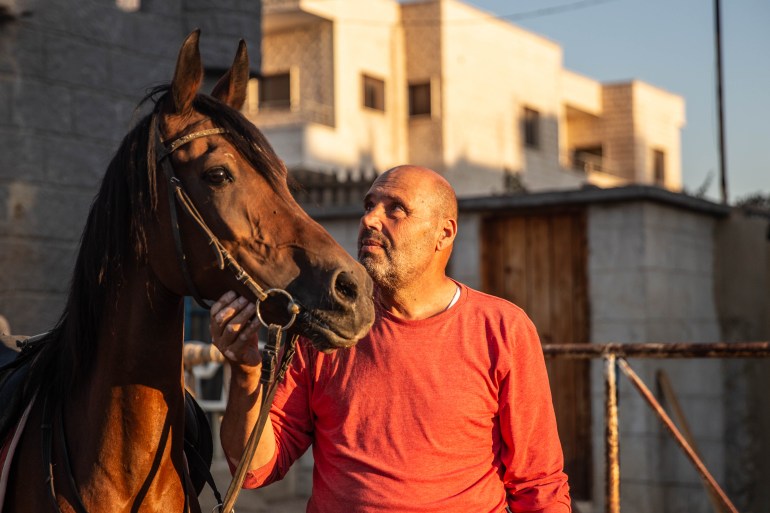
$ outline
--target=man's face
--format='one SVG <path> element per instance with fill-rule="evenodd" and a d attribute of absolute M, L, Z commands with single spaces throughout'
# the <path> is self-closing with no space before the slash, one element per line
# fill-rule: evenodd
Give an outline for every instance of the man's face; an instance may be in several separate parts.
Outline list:
<path fill-rule="evenodd" d="M 436 218 L 432 205 L 429 185 L 418 175 L 400 172 L 390 172 L 377 179 L 364 198 L 364 214 L 360 222 L 358 240 L 358 258 L 378 286 L 394 291 L 423 272 L 435 254 L 438 231 Z"/>

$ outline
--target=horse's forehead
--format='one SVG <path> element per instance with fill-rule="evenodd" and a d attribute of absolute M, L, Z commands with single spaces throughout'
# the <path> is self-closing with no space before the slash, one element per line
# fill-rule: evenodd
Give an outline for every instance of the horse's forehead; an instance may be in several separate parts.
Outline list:
<path fill-rule="evenodd" d="M 190 132 L 214 127 L 213 121 L 208 117 L 195 111 L 193 111 L 185 115 L 166 115 L 161 120 L 161 130 L 165 140 L 170 140 L 175 139 Z"/>

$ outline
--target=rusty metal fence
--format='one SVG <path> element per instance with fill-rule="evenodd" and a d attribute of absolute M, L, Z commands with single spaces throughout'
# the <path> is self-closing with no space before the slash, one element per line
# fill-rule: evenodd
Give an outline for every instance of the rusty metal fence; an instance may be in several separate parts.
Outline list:
<path fill-rule="evenodd" d="M 542 346 L 546 358 L 580 359 L 604 359 L 605 399 L 605 501 L 607 513 L 620 513 L 620 478 L 617 385 L 617 368 L 622 371 L 676 441 L 702 478 L 716 510 L 733 513 L 738 511 L 706 467 L 688 439 L 674 423 L 650 390 L 628 363 L 627 358 L 770 358 L 770 342 L 752 342 L 748 343 L 710 343 L 676 344 L 654 343 L 630 344 L 613 343 L 607 344 L 550 344 Z M 213 345 L 200 342 L 185 343 L 184 356 L 184 367 L 189 370 L 196 366 L 212 362 L 222 363 L 225 359 Z"/>
<path fill-rule="evenodd" d="M 546 358 L 582 359 L 604 359 L 605 403 L 605 503 L 607 513 L 620 513 L 620 480 L 617 381 L 618 367 L 647 403 L 693 464 L 706 485 L 711 500 L 717 511 L 738 513 L 736 508 L 710 473 L 688 440 L 677 427 L 647 386 L 634 371 L 626 358 L 770 358 L 770 342 L 740 343 L 663 344 L 659 343 L 627 344 L 550 344 L 543 347 Z"/>

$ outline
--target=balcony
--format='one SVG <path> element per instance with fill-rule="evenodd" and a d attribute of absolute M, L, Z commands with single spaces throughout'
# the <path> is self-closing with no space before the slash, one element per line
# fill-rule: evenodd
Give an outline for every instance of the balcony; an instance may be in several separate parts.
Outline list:
<path fill-rule="evenodd" d="M 313 123 L 319 124 L 331 127 L 335 126 L 334 106 L 319 103 L 308 100 L 301 100 L 303 101 L 293 102 L 291 106 L 284 106 L 264 107 L 248 111 L 246 114 L 258 127 L 266 129 Z"/>

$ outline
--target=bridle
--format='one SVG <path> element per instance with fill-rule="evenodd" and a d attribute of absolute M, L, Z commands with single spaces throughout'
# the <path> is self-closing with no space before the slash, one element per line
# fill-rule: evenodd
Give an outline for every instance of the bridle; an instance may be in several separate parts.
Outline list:
<path fill-rule="evenodd" d="M 160 165 L 167 180 L 169 209 L 177 256 L 188 290 L 200 306 L 210 310 L 210 305 L 202 298 L 190 274 L 182 241 L 177 211 L 177 203 L 200 229 L 208 240 L 208 244 L 214 253 L 219 270 L 230 269 L 237 280 L 248 288 L 256 297 L 258 302 L 266 300 L 273 290 L 289 294 L 281 289 L 263 289 L 230 254 L 209 227 L 185 190 L 181 181 L 176 175 L 170 161 L 171 153 L 195 139 L 228 133 L 224 128 L 210 128 L 184 135 L 167 144 L 161 140 L 158 117 L 154 114 L 152 122 L 155 134 L 156 163 Z M 293 316 L 284 329 L 290 327 L 299 311 L 299 305 L 290 297 L 289 313 Z"/>
<path fill-rule="evenodd" d="M 288 292 L 282 289 L 271 288 L 264 290 L 230 254 L 210 229 L 190 198 L 184 190 L 182 182 L 176 177 L 169 157 L 175 150 L 196 139 L 215 135 L 228 134 L 224 128 L 212 128 L 186 134 L 165 145 L 160 138 L 159 121 L 156 113 L 151 122 L 155 132 L 156 158 L 168 181 L 167 185 L 172 228 L 178 260 L 188 289 L 199 305 L 209 310 L 211 306 L 202 299 L 191 277 L 183 247 L 177 212 L 177 203 L 204 233 L 216 257 L 219 269 L 224 270 L 226 266 L 233 272 L 236 279 L 247 287 L 257 298 L 255 310 L 258 321 L 268 329 L 268 341 L 262 353 L 262 368 L 260 382 L 263 391 L 260 414 L 251 433 L 243 454 L 227 491 L 224 501 L 220 500 L 218 491 L 213 487 L 218 502 L 217 511 L 230 513 L 242 486 L 249 463 L 256 449 L 268 417 L 270 408 L 278 385 L 282 380 L 295 353 L 298 335 L 292 336 L 284 350 L 277 375 L 275 369 L 282 347 L 282 333 L 292 326 L 301 307 Z M 260 304 L 272 295 L 284 295 L 288 300 L 287 310 L 291 318 L 285 325 L 267 324 L 262 317 L 260 310 Z"/>
<path fill-rule="evenodd" d="M 207 480 L 219 504 L 213 509 L 219 513 L 231 513 L 248 469 L 248 464 L 253 456 L 264 428 L 277 387 L 282 380 L 295 353 L 298 335 L 293 335 L 286 344 L 281 343 L 283 332 L 292 326 L 301 309 L 300 304 L 285 289 L 261 287 L 232 256 L 209 227 L 185 190 L 181 181 L 176 176 L 169 157 L 176 150 L 195 139 L 229 133 L 223 128 L 210 128 L 186 134 L 167 144 L 161 139 L 158 113 L 154 112 L 150 123 L 157 164 L 161 167 L 166 178 L 172 231 L 178 261 L 188 291 L 200 306 L 208 310 L 212 306 L 202 298 L 191 276 L 182 240 L 177 210 L 177 203 L 204 234 L 215 255 L 219 270 L 229 268 L 238 282 L 242 283 L 256 298 L 256 317 L 261 324 L 268 329 L 268 340 L 262 353 L 262 367 L 260 382 L 263 391 L 260 414 L 252 431 L 243 454 L 223 501 L 207 467 L 209 475 Z M 48 471 L 47 481 L 49 496 L 57 513 L 61 513 L 56 497 L 53 475 L 51 411 L 46 397 L 43 404 L 42 437 L 42 454 L 44 464 Z M 262 316 L 259 305 L 273 295 L 282 295 L 288 300 L 287 311 L 290 317 L 285 325 L 267 324 Z M 75 482 L 71 467 L 63 425 L 63 415 L 59 409 L 57 425 L 62 444 L 63 466 L 69 485 L 74 494 L 75 502 L 74 507 L 77 513 L 87 513 Z M 184 511 L 189 512 L 189 477 L 186 472 L 182 482 L 185 496 Z M 281 356 L 279 370 L 274 372 Z"/>

